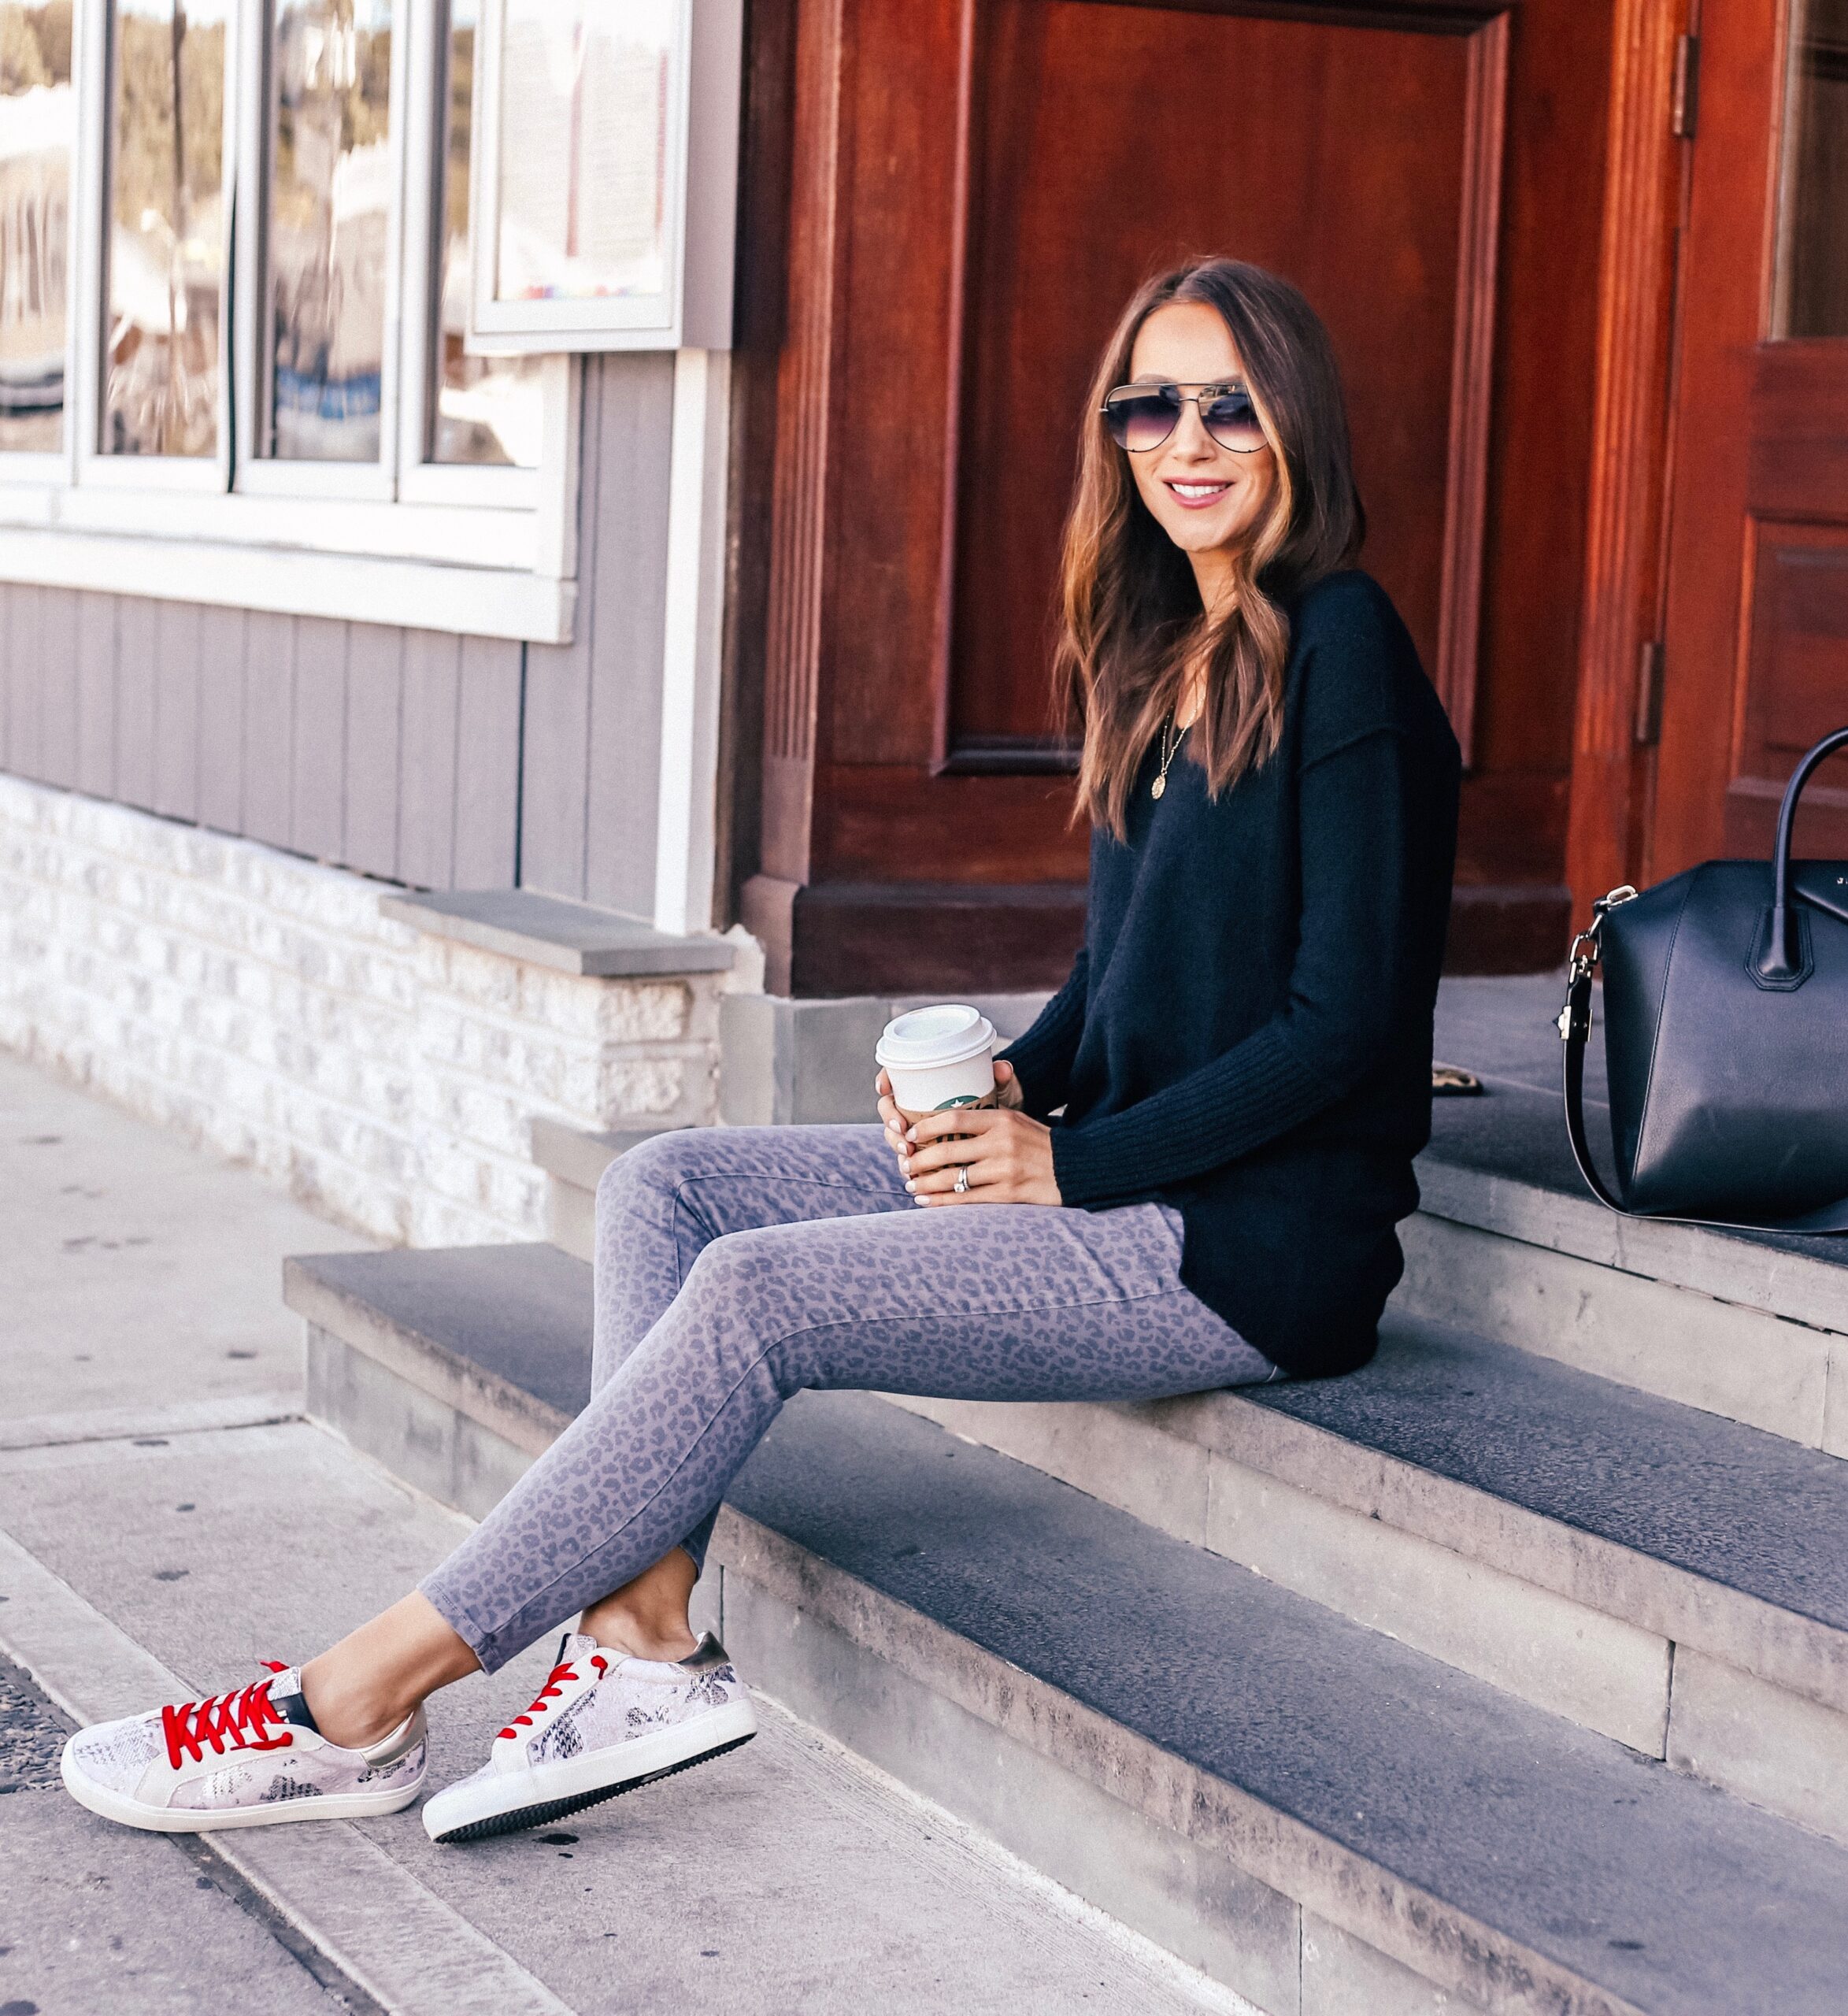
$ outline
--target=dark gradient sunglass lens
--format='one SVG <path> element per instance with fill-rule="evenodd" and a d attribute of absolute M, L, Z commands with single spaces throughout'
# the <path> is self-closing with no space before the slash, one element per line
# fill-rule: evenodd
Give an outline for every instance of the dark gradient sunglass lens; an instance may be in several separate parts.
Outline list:
<path fill-rule="evenodd" d="M 1179 410 L 1179 399 L 1161 391 L 1111 398 L 1105 404 L 1106 428 L 1117 445 L 1131 451 L 1145 451 L 1160 445 L 1173 430 Z"/>
<path fill-rule="evenodd" d="M 1264 444 L 1264 435 L 1250 397 L 1242 394 L 1220 397 L 1209 406 L 1204 415 L 1206 430 L 1220 445 L 1237 452 L 1249 454 Z"/>

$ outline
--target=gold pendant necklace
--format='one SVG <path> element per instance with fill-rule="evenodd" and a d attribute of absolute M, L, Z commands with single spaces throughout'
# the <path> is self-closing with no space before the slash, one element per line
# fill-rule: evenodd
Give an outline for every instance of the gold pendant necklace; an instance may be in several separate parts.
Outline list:
<path fill-rule="evenodd" d="M 1151 798 L 1158 800 L 1164 795 L 1168 771 L 1187 730 L 1183 727 L 1175 736 L 1171 747 L 1168 742 L 1168 733 L 1172 716 L 1163 724 L 1161 737 L 1162 753 L 1159 774 L 1150 784 Z"/>

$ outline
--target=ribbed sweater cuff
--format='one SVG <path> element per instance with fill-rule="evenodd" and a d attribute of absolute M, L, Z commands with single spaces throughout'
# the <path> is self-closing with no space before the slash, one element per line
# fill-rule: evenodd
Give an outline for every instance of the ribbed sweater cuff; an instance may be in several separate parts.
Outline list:
<path fill-rule="evenodd" d="M 1054 1125 L 1050 1133 L 1054 1175 L 1063 1202 L 1079 1205 L 1101 1203 L 1207 1173 L 1246 1154 L 1310 1117 L 1340 1091 L 1283 1029 L 1262 1028 L 1231 1051 L 1182 1081 L 1120 1112 L 1074 1125 Z"/>
<path fill-rule="evenodd" d="M 1081 1035 L 1085 1008 L 1081 995 L 1060 1010 L 1055 1020 L 1048 1021 L 1044 1015 L 1035 1026 L 997 1053 L 997 1060 L 1004 1059 L 1013 1065 L 1022 1088 L 1025 1110 L 1034 1117 L 1043 1119 L 1056 1107 L 1065 1102 L 1071 1066 Z"/>

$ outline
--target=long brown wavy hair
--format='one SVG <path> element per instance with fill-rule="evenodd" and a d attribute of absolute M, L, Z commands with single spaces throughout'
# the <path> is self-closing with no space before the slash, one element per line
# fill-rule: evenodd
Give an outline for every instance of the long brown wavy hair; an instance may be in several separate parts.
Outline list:
<path fill-rule="evenodd" d="M 1128 304 L 1104 350 L 1091 391 L 1075 494 L 1064 536 L 1059 638 L 1054 668 L 1054 706 L 1067 735 L 1082 734 L 1083 750 L 1072 825 L 1083 813 L 1121 840 L 1129 788 L 1144 752 L 1181 696 L 1187 662 L 1203 647 L 1206 656 L 1205 704 L 1188 743 L 1214 797 L 1273 753 L 1280 739 L 1289 628 L 1280 600 L 1353 561 L 1365 539 L 1365 518 L 1353 473 L 1346 407 L 1331 343 L 1324 325 L 1299 291 L 1279 276 L 1245 262 L 1217 257 L 1193 261 L 1145 282 Z M 1125 452 L 1109 439 L 1099 410 L 1109 390 L 1128 380 L 1134 342 L 1149 315 L 1169 303 L 1204 303 L 1221 315 L 1242 362 L 1244 380 L 1276 463 L 1272 506 L 1235 558 L 1234 598 L 1228 613 L 1209 630 L 1191 565 L 1142 502 Z"/>

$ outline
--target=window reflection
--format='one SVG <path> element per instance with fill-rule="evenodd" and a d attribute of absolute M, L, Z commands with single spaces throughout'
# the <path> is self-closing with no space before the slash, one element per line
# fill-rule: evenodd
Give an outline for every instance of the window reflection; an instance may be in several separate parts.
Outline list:
<path fill-rule="evenodd" d="M 71 75 L 71 0 L 54 0 L 45 6 L 0 5 L 0 450 L 54 451 L 61 446 L 65 387 L 69 178 L 76 116 Z"/>
<path fill-rule="evenodd" d="M 434 392 L 427 454 L 434 463 L 538 466 L 541 424 L 541 364 L 536 358 L 491 358 L 465 355 L 463 348 L 471 285 L 468 241 L 472 101 L 480 0 L 451 0 L 448 43 L 447 110 L 440 196 L 439 291 L 431 374 Z"/>
<path fill-rule="evenodd" d="M 217 448 L 220 337 L 225 261 L 223 161 L 227 0 L 115 0 L 111 9 L 112 94 L 108 283 L 100 447 L 106 453 L 209 457 Z"/>
<path fill-rule="evenodd" d="M 271 169 L 268 220 L 270 454 L 287 459 L 375 461 L 379 457 L 391 185 L 390 80 L 393 0 L 272 0 Z"/>
<path fill-rule="evenodd" d="M 666 288 L 665 224 L 668 67 L 677 18 L 672 0 L 628 0 L 618 7 L 596 0 L 507 0 L 504 12 L 499 221 L 493 294 L 500 301 L 661 295 Z"/>
<path fill-rule="evenodd" d="M 1795 0 L 1791 18 L 1784 166 L 1780 206 L 1778 298 L 1774 333 L 1792 338 L 1848 336 L 1848 0 Z"/>

